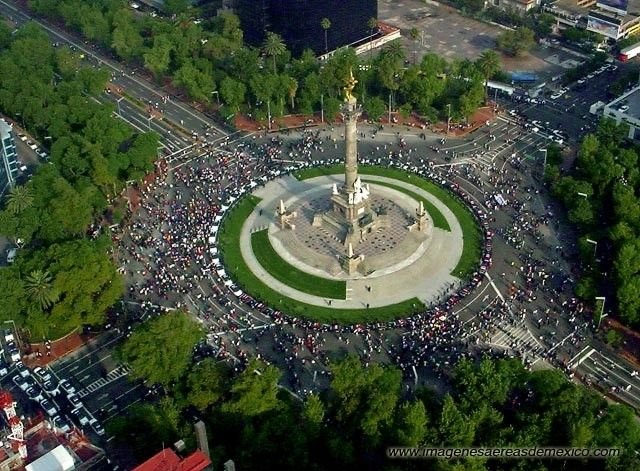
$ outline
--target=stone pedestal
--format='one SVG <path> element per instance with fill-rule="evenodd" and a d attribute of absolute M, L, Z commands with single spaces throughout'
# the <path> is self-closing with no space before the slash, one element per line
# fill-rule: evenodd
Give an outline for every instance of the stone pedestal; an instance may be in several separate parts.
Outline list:
<path fill-rule="evenodd" d="M 283 200 L 280 200 L 279 206 L 276 212 L 280 229 L 288 229 L 295 230 L 295 225 L 294 220 L 297 216 L 296 212 L 288 212 L 284 204 Z"/>
<path fill-rule="evenodd" d="M 361 265 L 364 260 L 364 255 L 355 255 L 353 248 L 353 244 L 349 242 L 348 246 L 347 255 L 342 257 L 341 256 L 340 264 L 343 269 L 348 275 L 352 275 L 358 272 Z"/>

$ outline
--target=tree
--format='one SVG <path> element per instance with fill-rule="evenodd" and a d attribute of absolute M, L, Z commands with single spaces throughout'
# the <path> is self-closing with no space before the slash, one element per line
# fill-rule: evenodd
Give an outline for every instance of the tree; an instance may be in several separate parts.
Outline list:
<path fill-rule="evenodd" d="M 445 397 L 440 414 L 438 429 L 441 446 L 470 446 L 473 442 L 475 434 L 475 425 L 459 409 L 451 396 L 448 393 Z"/>
<path fill-rule="evenodd" d="M 384 368 L 379 365 L 373 365 L 365 369 L 356 355 L 349 355 L 342 361 L 332 366 L 333 377 L 330 388 L 338 421 L 346 425 L 356 426 L 358 430 L 375 444 L 380 439 L 383 428 L 391 423 L 399 397 L 401 382 L 401 374 L 399 370 L 394 368 Z"/>
<path fill-rule="evenodd" d="M 25 185 L 15 186 L 10 190 L 7 199 L 7 210 L 12 214 L 16 215 L 21 213 L 33 205 L 33 196 L 29 187 Z"/>
<path fill-rule="evenodd" d="M 329 30 L 331 26 L 331 22 L 328 18 L 324 17 L 326 18 L 322 18 L 320 25 L 324 32 L 325 46 L 325 53 L 329 52 L 328 51 L 328 30 Z"/>
<path fill-rule="evenodd" d="M 266 364 L 258 360 L 253 360 L 235 381 L 231 389 L 231 400 L 223 404 L 223 411 L 239 414 L 242 416 L 251 417 L 258 416 L 267 412 L 280 408 L 282 404 L 278 397 L 278 382 L 281 376 L 280 370 L 274 366 Z"/>
<path fill-rule="evenodd" d="M 340 109 L 342 102 L 336 98 L 332 97 L 324 98 L 324 115 L 326 120 L 330 123 L 334 121 Z"/>
<path fill-rule="evenodd" d="M 175 425 L 174 414 L 171 409 L 175 407 L 168 398 L 163 398 L 160 404 L 141 403 L 135 405 L 128 410 L 126 414 L 121 414 L 108 421 L 105 426 L 109 435 L 113 436 L 116 442 L 123 444 L 133 451 L 139 461 L 148 459 L 149 455 L 161 450 L 168 443 L 173 443 L 180 438 Z"/>
<path fill-rule="evenodd" d="M 535 43 L 535 35 L 533 31 L 526 27 L 520 27 L 515 30 L 507 30 L 497 37 L 497 44 L 499 48 L 509 55 L 514 56 L 518 56 L 532 48 Z"/>
<path fill-rule="evenodd" d="M 370 39 L 369 58 L 369 62 L 371 62 L 373 47 L 373 38 L 375 31 L 378 27 L 378 22 L 376 18 L 372 17 L 367 21 L 367 25 L 370 30 L 370 34 L 371 38 Z"/>
<path fill-rule="evenodd" d="M 291 106 L 291 110 L 292 110 L 296 107 L 295 106 L 294 100 L 298 89 L 298 83 L 296 79 L 292 77 L 286 77 L 285 82 L 287 87 L 287 91 L 290 101 Z"/>
<path fill-rule="evenodd" d="M 112 33 L 112 39 L 111 46 L 115 51 L 117 55 L 126 61 L 139 57 L 143 47 L 143 39 L 138 28 L 138 23 L 134 20 L 133 15 L 128 8 L 121 8 L 113 18 L 114 29 Z"/>
<path fill-rule="evenodd" d="M 148 322 L 138 327 L 120 349 L 120 356 L 132 369 L 131 376 L 137 378 L 144 379 L 153 384 L 159 384 L 166 386 L 177 381 L 184 373 L 191 361 L 193 348 L 202 336 L 202 329 L 184 312 L 172 311 Z M 158 348 L 159 344 L 163 348 Z"/>
<path fill-rule="evenodd" d="M 420 36 L 420 32 L 419 31 L 416 27 L 412 27 L 409 32 L 409 35 L 413 42 L 413 64 L 416 64 L 416 44 L 417 40 Z"/>
<path fill-rule="evenodd" d="M 395 428 L 397 435 L 397 444 L 401 446 L 418 446 L 422 444 L 427 434 L 427 425 L 428 421 L 425 407 L 423 401 L 416 401 L 412 402 L 406 402 L 400 407 L 396 416 L 396 424 Z"/>
<path fill-rule="evenodd" d="M 168 70 L 171 59 L 171 52 L 175 49 L 173 44 L 167 35 L 158 35 L 154 37 L 153 45 L 147 52 L 143 54 L 144 62 L 144 66 L 153 73 L 156 79 L 159 80 L 164 73 Z"/>
<path fill-rule="evenodd" d="M 364 109 L 367 114 L 368 118 L 372 121 L 376 122 L 384 115 L 386 103 L 382 99 L 377 96 L 375 96 L 368 99 L 364 104 Z"/>
<path fill-rule="evenodd" d="M 325 406 L 320 397 L 315 394 L 310 394 L 305 400 L 303 412 L 303 416 L 309 427 L 316 431 L 324 422 L 326 411 Z"/>
<path fill-rule="evenodd" d="M 482 74 L 483 78 L 485 82 L 485 101 L 486 99 L 487 91 L 487 87 L 486 82 L 495 74 L 500 70 L 500 59 L 498 55 L 495 51 L 491 50 L 485 50 L 481 55 L 476 62 L 476 65 Z"/>
<path fill-rule="evenodd" d="M 281 36 L 275 33 L 271 32 L 267 32 L 265 41 L 264 42 L 262 48 L 266 56 L 272 57 L 273 61 L 273 73 L 276 74 L 276 58 L 281 55 L 285 53 L 286 49 L 285 43 L 283 41 Z"/>
<path fill-rule="evenodd" d="M 235 112 L 239 111 L 241 104 L 243 104 L 245 100 L 246 88 L 245 84 L 227 75 L 222 81 L 220 85 L 220 90 L 221 98 L 230 109 Z"/>
<path fill-rule="evenodd" d="M 191 3 L 187 0 L 165 0 L 163 6 L 164 10 L 170 15 L 178 15 L 185 12 L 189 7 Z"/>
<path fill-rule="evenodd" d="M 228 370 L 223 364 L 219 363 L 212 359 L 208 358 L 199 363 L 188 373 L 186 381 L 186 400 L 188 404 L 193 406 L 202 411 L 219 401 L 226 390 L 225 386 L 228 379 Z"/>
<path fill-rule="evenodd" d="M 53 290 L 51 274 L 46 271 L 40 270 L 32 270 L 25 279 L 24 284 L 26 293 L 31 296 L 31 300 L 37 307 L 43 311 L 47 310 L 58 300 L 59 294 Z"/>
<path fill-rule="evenodd" d="M 190 98 L 202 102 L 208 103 L 211 99 L 212 94 L 214 90 L 214 83 L 211 75 L 198 69 L 192 61 L 185 61 L 183 65 L 174 73 L 173 78 L 174 84 L 184 88 Z"/>

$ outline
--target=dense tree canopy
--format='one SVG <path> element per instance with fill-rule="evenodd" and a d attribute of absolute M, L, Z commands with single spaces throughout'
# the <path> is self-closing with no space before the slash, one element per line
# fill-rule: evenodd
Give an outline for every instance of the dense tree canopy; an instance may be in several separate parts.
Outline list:
<path fill-rule="evenodd" d="M 201 328 L 190 317 L 186 312 L 172 311 L 147 322 L 136 329 L 120 349 L 120 356 L 132 369 L 131 376 L 138 378 L 143 378 L 151 383 L 167 386 L 178 381 L 191 362 L 194 347 L 203 335 Z"/>
<path fill-rule="evenodd" d="M 520 27 L 514 30 L 509 30 L 502 33 L 497 39 L 498 47 L 507 54 L 513 56 L 518 56 L 530 50 L 535 44 L 535 33 L 530 29 L 526 27 Z"/>
<path fill-rule="evenodd" d="M 590 303 L 594 304 L 594 298 L 610 291 L 615 292 L 618 312 L 623 321 L 633 326 L 640 325 L 640 264 L 638 257 L 640 249 L 640 200 L 637 195 L 640 188 L 637 147 L 625 141 L 628 130 L 625 125 L 617 125 L 611 119 L 603 119 L 596 133 L 585 136 L 580 146 L 575 168 L 570 175 L 561 177 L 558 172 L 552 172 L 553 192 L 564 204 L 568 212 L 568 219 L 580 229 L 579 246 L 583 261 L 583 275 L 575 290 Z M 594 254 L 594 248 L 586 239 L 598 241 Z M 612 302 L 606 309 L 612 309 Z"/>
<path fill-rule="evenodd" d="M 29 0 L 29 6 L 38 13 L 61 20 L 87 37 L 108 47 L 122 60 L 142 65 L 158 80 L 170 80 L 192 99 L 211 104 L 214 92 L 224 108 L 220 110 L 225 118 L 240 111 L 265 122 L 269 113 L 274 119 L 288 113 L 319 113 L 323 107 L 325 120 L 332 121 L 338 113 L 342 90 L 350 68 L 356 71 L 360 83 L 357 91 L 370 119 L 377 120 L 383 116 L 390 94 L 392 111 L 416 112 L 430 119 L 442 118 L 450 104 L 454 120 L 468 118 L 483 101 L 481 80 L 490 74 L 486 57 L 474 67 L 464 67 L 462 76 L 457 61 L 449 63 L 433 56 L 417 64 L 405 67 L 406 52 L 399 40 L 384 46 L 373 61 L 372 56 L 357 58 L 351 48 L 341 49 L 321 65 L 311 51 L 304 51 L 300 57 L 292 58 L 280 35 L 269 32 L 261 48 L 257 49 L 244 45 L 238 17 L 226 12 L 202 23 L 195 21 L 197 10 L 185 8 L 181 0 L 166 5 L 166 11 L 178 14 L 167 18 L 133 15 L 123 0 L 97 0 L 90 2 L 75 0 Z M 331 22 L 326 18 L 314 28 L 326 36 L 331 34 Z M 473 12 L 479 4 L 473 0 L 464 7 Z M 79 18 L 70 13 L 76 9 L 85 13 L 87 18 Z M 378 25 L 374 19 L 367 26 L 373 30 Z"/>
<path fill-rule="evenodd" d="M 208 424 L 214 468 L 231 458 L 243 469 L 317 470 L 352 469 L 399 470 L 430 469 L 441 471 L 543 471 L 560 469 L 554 460 L 503 460 L 471 459 L 418 461 L 386 458 L 388 446 L 444 446 L 511 447 L 542 446 L 618 447 L 625 449 L 620 457 L 603 460 L 565 462 L 566 468 L 611 471 L 638 469 L 640 462 L 634 452 L 640 444 L 640 427 L 628 407 L 609 404 L 596 393 L 571 383 L 557 370 L 528 372 L 518 360 L 463 360 L 454 367 L 444 395 L 427 389 L 405 394 L 400 387 L 401 373 L 395 368 L 376 365 L 365 367 L 356 356 L 350 356 L 333 364 L 329 390 L 319 395 L 311 394 L 299 400 L 279 387 L 280 370 L 257 360 L 248 363 L 230 385 L 219 390 L 205 408 L 199 408 Z M 137 409 L 127 418 L 118 418 L 107 427 L 118 434 L 116 440 L 130 444 L 141 454 L 145 444 L 148 455 L 180 430 L 186 431 L 190 420 L 179 420 L 199 400 L 175 401 L 174 395 L 180 396 L 184 384 L 192 383 L 193 375 L 214 367 L 201 365 L 185 370 L 181 381 L 167 389 L 168 395 L 155 405 Z M 126 425 L 135 421 L 155 428 L 153 433 L 137 436 L 129 432 Z M 130 430 L 141 431 L 141 425 L 135 422 Z M 217 384 L 217 372 L 212 383 Z"/>
<path fill-rule="evenodd" d="M 65 47 L 53 47 L 48 36 L 35 24 L 27 23 L 1 44 L 0 64 L 7 73 L 0 74 L 0 111 L 20 122 L 47 147 L 51 156 L 50 165 L 41 165 L 28 183 L 13 189 L 2 202 L 4 209 L 0 210 L 0 233 L 23 247 L 15 267 L 0 269 L 0 283 L 7 289 L 2 291 L 3 318 L 12 319 L 25 328 L 25 336 L 40 340 L 43 336 L 56 338 L 85 324 L 102 324 L 106 311 L 121 297 L 123 284 L 109 256 L 110 238 L 105 237 L 92 241 L 86 238 L 90 225 L 104 214 L 108 204 L 123 190 L 126 181 L 138 180 L 152 170 L 157 155 L 158 137 L 154 134 L 137 134 L 124 123 L 112 118 L 113 107 L 97 103 L 87 95 L 102 93 L 109 75 L 107 71 L 83 66 L 80 54 Z M 85 25 L 97 38 L 106 33 L 99 22 L 93 25 Z M 52 2 L 43 2 L 42 6 L 51 6 Z M 83 2 L 76 7 L 87 9 Z M 74 11 L 74 21 L 85 21 L 77 18 Z"/>

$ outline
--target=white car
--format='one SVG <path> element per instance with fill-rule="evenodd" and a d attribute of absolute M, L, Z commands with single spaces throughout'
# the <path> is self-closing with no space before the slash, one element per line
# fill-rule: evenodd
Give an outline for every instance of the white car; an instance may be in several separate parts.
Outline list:
<path fill-rule="evenodd" d="M 74 410 L 79 408 L 83 406 L 83 404 L 81 400 L 74 394 L 70 394 L 66 397 Z"/>
<path fill-rule="evenodd" d="M 20 375 L 15 375 L 12 379 L 15 385 L 19 387 L 22 391 L 26 391 L 28 388 L 28 384 L 24 378 Z"/>
<path fill-rule="evenodd" d="M 73 394 L 76 392 L 76 388 L 73 386 L 71 384 L 67 379 L 61 379 L 59 383 L 59 386 L 68 394 Z"/>
<path fill-rule="evenodd" d="M 56 428 L 65 433 L 70 432 L 71 428 L 67 422 L 59 416 L 54 416 L 51 422 L 55 428 Z"/>
<path fill-rule="evenodd" d="M 50 381 L 52 378 L 50 372 L 45 369 L 41 367 L 35 367 L 33 371 L 43 382 Z"/>
<path fill-rule="evenodd" d="M 555 100 L 559 98 L 564 94 L 560 92 L 556 92 L 550 96 L 550 99 Z"/>
<path fill-rule="evenodd" d="M 10 248 L 12 249 L 7 249 L 6 253 L 7 255 L 7 263 L 11 264 L 14 263 L 15 259 L 17 255 L 17 249 L 15 248 Z"/>
<path fill-rule="evenodd" d="M 40 404 L 41 406 L 47 414 L 51 417 L 55 416 L 58 412 L 57 408 L 54 406 L 52 402 L 47 399 L 43 399 Z"/>
<path fill-rule="evenodd" d="M 93 429 L 97 435 L 102 436 L 105 434 L 105 431 L 101 424 L 97 422 L 95 422 L 92 426 Z"/>

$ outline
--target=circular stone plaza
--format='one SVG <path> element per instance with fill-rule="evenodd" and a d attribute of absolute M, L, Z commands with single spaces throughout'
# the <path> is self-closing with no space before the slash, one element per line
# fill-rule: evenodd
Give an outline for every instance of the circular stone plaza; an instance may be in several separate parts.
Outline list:
<path fill-rule="evenodd" d="M 482 236 L 478 222 L 483 216 L 470 208 L 451 192 L 418 175 L 425 173 L 415 167 L 412 173 L 397 169 L 358 165 L 356 123 L 361 109 L 352 93 L 355 80 L 351 77 L 346 86 L 342 113 L 345 124 L 345 161 L 330 167 L 309 167 L 264 183 L 239 201 L 225 216 L 217 238 L 225 268 L 247 294 L 288 315 L 299 315 L 322 322 L 352 323 L 388 320 L 421 312 L 428 306 L 441 302 L 461 287 L 461 281 L 480 268 Z"/>

